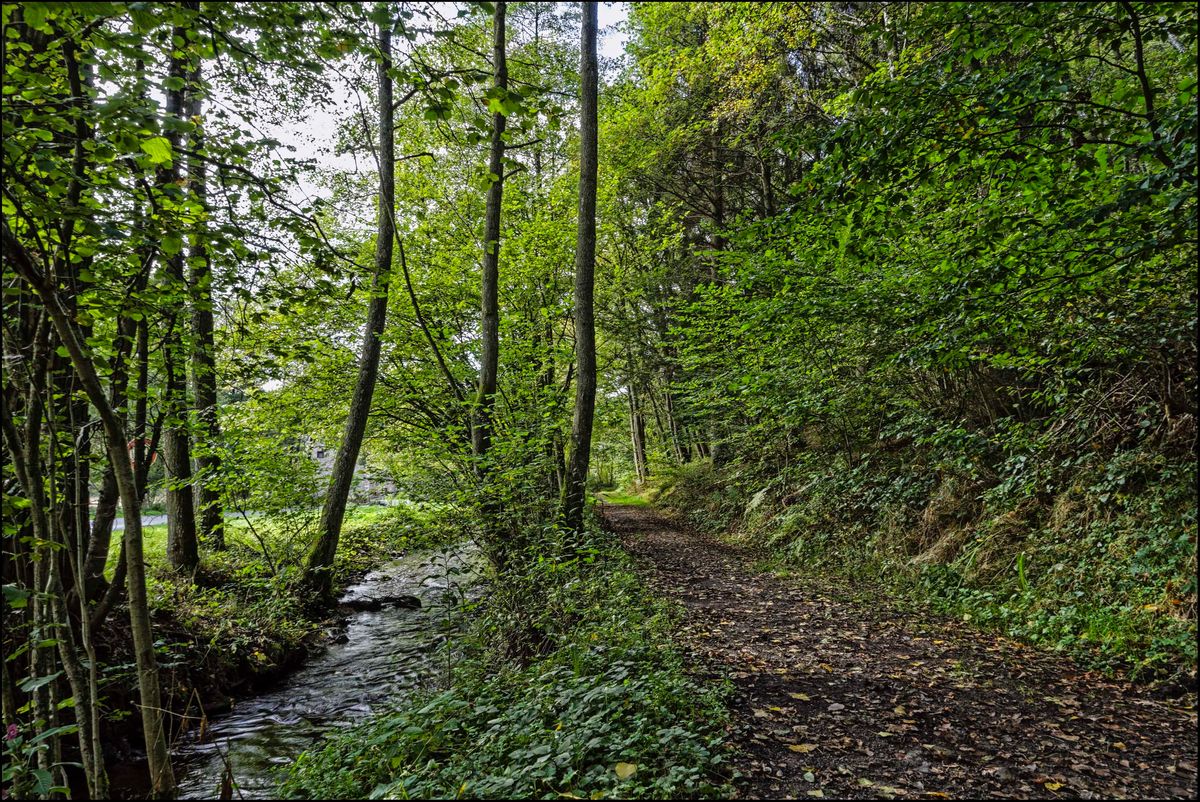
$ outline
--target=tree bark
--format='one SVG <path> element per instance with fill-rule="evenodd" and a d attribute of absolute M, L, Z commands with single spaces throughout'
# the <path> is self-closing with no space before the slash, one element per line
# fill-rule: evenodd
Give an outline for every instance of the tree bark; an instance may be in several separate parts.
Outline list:
<path fill-rule="evenodd" d="M 498 268 L 499 263 L 501 212 L 503 189 L 506 115 L 501 111 L 494 112 L 490 144 L 489 167 L 491 178 L 486 199 L 481 291 L 481 349 L 479 382 L 472 415 L 472 450 L 479 487 L 484 549 L 493 566 L 500 572 L 506 563 L 505 551 L 500 534 L 501 503 L 487 481 L 492 474 L 487 458 L 492 445 L 494 402 L 497 386 L 499 351 Z M 495 2 L 493 18 L 493 43 L 494 89 L 501 90 L 503 101 L 508 82 L 506 58 L 506 2 Z"/>
<path fill-rule="evenodd" d="M 497 383 L 499 349 L 498 272 L 505 144 L 503 140 L 507 117 L 500 111 L 493 115 L 493 123 L 490 147 L 489 170 L 493 178 L 489 186 L 486 200 L 484 246 L 481 298 L 481 362 L 478 392 L 475 407 L 475 419 L 472 431 L 473 452 L 478 459 L 485 457 L 491 446 L 493 409 Z M 496 2 L 493 20 L 494 88 L 507 91 L 507 78 L 505 24 L 506 2 Z"/>
<path fill-rule="evenodd" d="M 184 272 L 184 254 L 181 245 L 178 253 L 167 256 L 164 267 L 169 291 L 178 294 L 180 300 L 168 315 L 167 331 L 164 337 L 164 358 L 166 365 L 165 405 L 167 417 L 163 448 L 164 466 L 167 480 L 166 501 L 168 520 L 167 555 L 169 564 L 177 571 L 190 574 L 196 570 L 199 560 L 193 492 L 186 373 L 187 355 L 183 340 L 182 312 L 186 305 L 187 287 Z M 168 72 L 168 84 L 165 88 L 167 120 L 181 120 L 183 116 L 183 87 L 172 88 L 171 81 L 183 82 L 186 70 L 183 57 L 172 55 Z M 179 133 L 168 125 L 163 133 L 171 144 L 173 156 L 169 167 L 159 168 L 158 182 L 161 189 L 177 184 L 180 178 Z M 186 36 L 185 28 L 175 27 L 172 35 L 181 38 Z"/>
<path fill-rule="evenodd" d="M 389 281 L 393 258 L 394 226 L 394 117 L 391 69 L 391 27 L 380 26 L 378 33 L 380 60 L 378 67 L 379 145 L 379 185 L 378 218 L 374 271 L 357 381 L 342 440 L 335 462 L 316 540 L 306 562 L 306 582 L 319 602 L 328 603 L 332 589 L 332 569 L 351 485 L 364 434 L 378 372 L 382 335 L 385 328 Z"/>
<path fill-rule="evenodd" d="M 571 437 L 571 450 L 563 496 L 562 512 L 565 528 L 578 533 L 582 528 L 595 402 L 596 376 L 595 334 L 593 312 L 593 294 L 596 236 L 596 203 L 598 146 L 597 109 L 598 70 L 596 49 L 597 5 L 589 2 L 584 4 L 581 37 L 581 128 L 580 173 L 574 296 L 575 347 L 577 370 L 575 405 Z"/>
<path fill-rule="evenodd" d="M 630 411 L 630 427 L 636 480 L 638 485 L 644 483 L 648 477 L 645 441 L 645 423 L 639 400 L 631 383 L 628 389 L 628 400 Z"/>
<path fill-rule="evenodd" d="M 207 223 L 203 222 L 193 233 L 190 254 L 192 296 L 193 300 L 191 368 L 194 405 L 197 415 L 197 446 L 195 450 L 196 478 L 196 508 L 200 538 L 215 550 L 225 549 L 224 520 L 219 488 L 220 458 L 217 446 L 220 435 L 218 416 L 211 264 L 207 244 Z M 191 155 L 187 168 L 189 183 L 194 197 L 207 215 L 206 167 L 199 155 Z M 198 60 L 191 70 L 188 117 L 197 124 L 202 110 L 201 90 L 202 66 Z M 191 150 L 193 154 L 199 153 L 204 145 L 202 131 L 198 126 L 192 136 Z"/>

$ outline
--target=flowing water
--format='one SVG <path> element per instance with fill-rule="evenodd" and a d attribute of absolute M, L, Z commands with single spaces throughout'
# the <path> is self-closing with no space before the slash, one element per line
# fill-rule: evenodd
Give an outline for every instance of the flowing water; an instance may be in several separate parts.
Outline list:
<path fill-rule="evenodd" d="M 437 679 L 446 669 L 446 631 L 449 612 L 471 581 L 477 552 L 472 548 L 462 547 L 412 554 L 368 574 L 361 582 L 349 589 L 343 599 L 414 595 L 422 601 L 420 610 L 386 606 L 380 611 L 351 613 L 345 643 L 331 645 L 272 690 L 237 702 L 231 712 L 211 719 L 204 743 L 193 740 L 178 745 L 172 754 L 181 799 L 214 799 L 228 763 L 232 768 L 235 787 L 233 799 L 273 799 L 279 768 L 291 762 L 299 753 L 315 745 L 326 732 L 343 727 L 424 684 Z"/>

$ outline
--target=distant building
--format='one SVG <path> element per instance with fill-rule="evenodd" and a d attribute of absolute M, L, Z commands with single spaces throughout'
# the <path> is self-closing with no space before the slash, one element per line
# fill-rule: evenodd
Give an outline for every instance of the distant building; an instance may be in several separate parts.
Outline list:
<path fill-rule="evenodd" d="M 364 453 L 360 452 L 351 489 L 351 497 L 357 501 L 368 502 L 380 502 L 397 493 L 397 486 L 390 476 L 369 466 Z M 304 447 L 311 459 L 317 464 L 319 476 L 326 477 L 332 474 L 337 451 L 314 438 L 305 436 Z"/>

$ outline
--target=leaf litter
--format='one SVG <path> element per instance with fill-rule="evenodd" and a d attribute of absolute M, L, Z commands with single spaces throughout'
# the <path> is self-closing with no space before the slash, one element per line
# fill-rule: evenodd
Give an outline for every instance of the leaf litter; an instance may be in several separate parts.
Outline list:
<path fill-rule="evenodd" d="M 645 507 L 603 506 L 606 525 L 620 536 L 658 592 L 681 603 L 686 613 L 678 637 L 700 668 L 732 682 L 733 760 L 739 798 L 884 798 L 888 799 L 1003 798 L 1196 798 L 1197 720 L 1195 694 L 1172 700 L 1158 699 L 1147 689 L 1084 670 L 1069 659 L 943 619 L 931 620 L 898 609 L 882 596 L 865 600 L 835 581 L 822 588 L 753 571 L 754 554 L 681 528 Z"/>

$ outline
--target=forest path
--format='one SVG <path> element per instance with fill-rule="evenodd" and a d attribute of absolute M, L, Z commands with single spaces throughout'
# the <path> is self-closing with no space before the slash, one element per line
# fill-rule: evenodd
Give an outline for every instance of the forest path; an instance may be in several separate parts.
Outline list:
<path fill-rule="evenodd" d="M 1085 671 L 1069 660 L 945 620 L 927 621 L 896 609 L 883 598 L 865 601 L 838 587 L 820 589 L 753 571 L 747 552 L 684 530 L 646 508 L 603 504 L 605 522 L 643 566 L 654 589 L 683 604 L 686 612 L 680 639 L 699 664 L 733 682 L 732 714 L 739 796 L 746 798 L 1196 798 L 1197 724 L 1195 697 L 1165 701 L 1142 689 Z"/>

